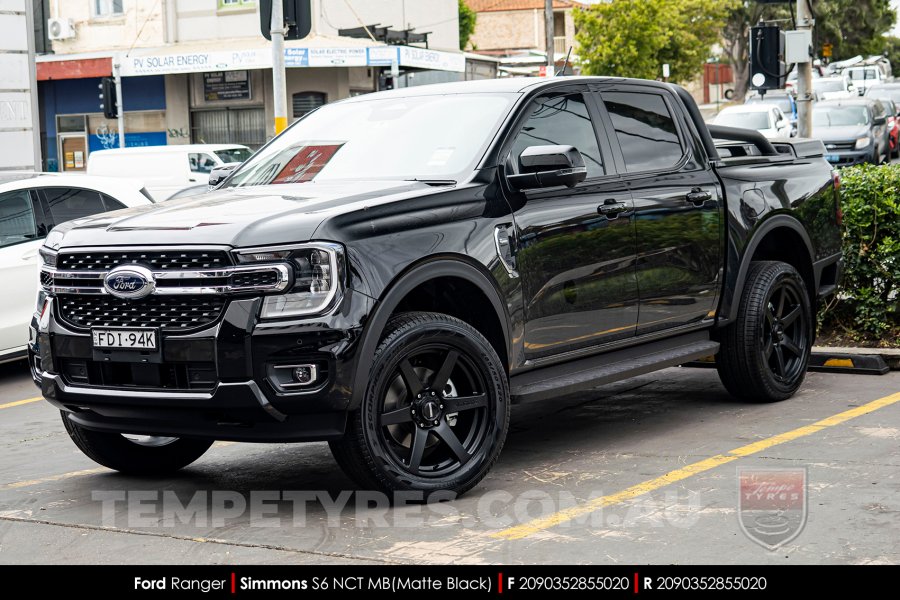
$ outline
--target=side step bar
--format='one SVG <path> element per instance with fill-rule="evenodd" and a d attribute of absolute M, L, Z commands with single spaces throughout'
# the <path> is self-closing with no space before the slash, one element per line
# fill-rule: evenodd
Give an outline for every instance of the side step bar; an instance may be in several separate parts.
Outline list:
<path fill-rule="evenodd" d="M 720 343 L 710 340 L 708 331 L 700 331 L 592 356 L 566 363 L 544 367 L 512 376 L 510 382 L 511 398 L 514 403 L 537 401 L 572 393 L 684 363 L 718 353 Z"/>

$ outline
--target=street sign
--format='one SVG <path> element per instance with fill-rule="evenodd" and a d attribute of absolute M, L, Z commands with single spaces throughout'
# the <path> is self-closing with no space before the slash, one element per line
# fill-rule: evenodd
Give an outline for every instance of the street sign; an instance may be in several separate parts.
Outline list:
<path fill-rule="evenodd" d="M 284 40 L 299 40 L 308 36 L 312 27 L 312 17 L 311 0 L 281 0 L 283 4 L 284 23 L 286 30 Z M 271 40 L 271 30 L 272 0 L 260 0 L 259 4 L 260 24 L 261 33 L 267 40 Z"/>

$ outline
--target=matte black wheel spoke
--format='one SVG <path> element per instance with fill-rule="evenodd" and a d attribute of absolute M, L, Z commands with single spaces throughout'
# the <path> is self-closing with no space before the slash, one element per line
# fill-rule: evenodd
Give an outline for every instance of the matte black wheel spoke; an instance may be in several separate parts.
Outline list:
<path fill-rule="evenodd" d="M 416 373 L 412 365 L 408 359 L 405 359 L 400 362 L 399 366 L 402 376 L 411 396 L 414 397 L 421 393 L 424 388 L 424 384 Z"/>
<path fill-rule="evenodd" d="M 786 337 L 781 344 L 782 347 L 796 356 L 800 357 L 802 353 L 800 349 L 794 341 Z"/>
<path fill-rule="evenodd" d="M 765 354 L 765 358 L 767 362 L 771 357 L 774 351 L 775 347 L 775 343 L 771 341 L 769 341 L 766 346 Z"/>
<path fill-rule="evenodd" d="M 392 425 L 396 425 L 404 423 L 411 422 L 412 418 L 409 405 L 404 407 L 381 414 L 381 423 L 383 426 Z"/>
<path fill-rule="evenodd" d="M 786 300 L 786 296 L 787 294 L 785 288 L 780 286 L 779 290 L 780 296 L 776 314 L 778 317 L 782 317 L 784 315 L 784 311 Z"/>
<path fill-rule="evenodd" d="M 456 365 L 459 355 L 457 351 L 453 350 L 449 350 L 438 372 L 433 379 L 431 386 L 432 389 L 440 391 L 445 388 Z"/>
<path fill-rule="evenodd" d="M 443 413 L 448 414 L 461 412 L 478 408 L 483 408 L 487 406 L 487 398 L 486 394 L 480 394 L 476 395 L 444 398 L 442 402 L 444 406 Z"/>
<path fill-rule="evenodd" d="M 777 361 L 777 365 L 776 370 L 778 375 L 784 377 L 786 372 L 784 354 L 781 346 L 776 344 L 775 347 L 775 352 Z"/>
<path fill-rule="evenodd" d="M 464 447 L 463 447 L 455 433 L 444 420 L 439 425 L 432 430 L 449 448 L 461 464 L 465 464 L 471 457 Z"/>
<path fill-rule="evenodd" d="M 800 315 L 801 309 L 799 305 L 797 305 L 791 310 L 781 319 L 783 325 L 785 329 L 792 324 Z"/>
<path fill-rule="evenodd" d="M 409 470 L 413 473 L 418 473 L 424 453 L 428 436 L 428 432 L 427 431 L 417 427 L 414 432 L 413 436 L 413 440 L 410 451 L 409 466 Z"/>
<path fill-rule="evenodd" d="M 769 327 L 773 327 L 775 323 L 776 318 L 775 317 L 773 303 L 769 302 L 766 308 L 766 319 Z"/>

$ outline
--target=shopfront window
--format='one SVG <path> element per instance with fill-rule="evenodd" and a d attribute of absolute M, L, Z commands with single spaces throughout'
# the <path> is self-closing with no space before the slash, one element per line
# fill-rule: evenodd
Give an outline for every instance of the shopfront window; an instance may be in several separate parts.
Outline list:
<path fill-rule="evenodd" d="M 107 17 L 120 16 L 124 14 L 123 4 L 123 0 L 94 0 L 94 15 L 97 17 Z"/>

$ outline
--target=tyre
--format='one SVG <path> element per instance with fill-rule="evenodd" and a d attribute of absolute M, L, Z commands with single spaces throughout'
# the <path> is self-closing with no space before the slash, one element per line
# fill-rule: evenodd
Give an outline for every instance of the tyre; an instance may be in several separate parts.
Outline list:
<path fill-rule="evenodd" d="M 87 429 L 73 422 L 67 412 L 61 412 L 63 423 L 69 435 L 79 449 L 87 456 L 99 464 L 124 473 L 138 475 L 162 475 L 174 472 L 190 464 L 202 456 L 212 446 L 213 441 L 154 436 L 141 436 L 102 432 Z"/>
<path fill-rule="evenodd" d="M 751 264 L 735 322 L 722 329 L 720 336 L 721 347 L 716 360 L 718 373 L 722 382 L 731 395 L 743 400 L 761 402 L 779 401 L 791 397 L 803 382 L 808 365 L 814 334 L 813 318 L 807 288 L 801 276 L 792 266 L 782 262 L 760 261 Z"/>
<path fill-rule="evenodd" d="M 461 494 L 473 487 L 487 474 L 499 455 L 507 434 L 509 422 L 509 395 L 505 369 L 492 346 L 480 333 L 466 323 L 448 315 L 436 313 L 409 312 L 391 318 L 375 354 L 363 403 L 349 418 L 347 433 L 341 440 L 330 442 L 332 453 L 342 469 L 362 487 L 386 492 L 421 491 L 425 500 L 429 493 L 439 491 Z"/>

